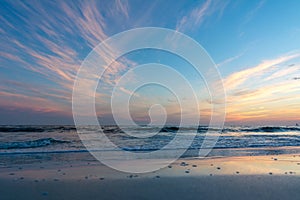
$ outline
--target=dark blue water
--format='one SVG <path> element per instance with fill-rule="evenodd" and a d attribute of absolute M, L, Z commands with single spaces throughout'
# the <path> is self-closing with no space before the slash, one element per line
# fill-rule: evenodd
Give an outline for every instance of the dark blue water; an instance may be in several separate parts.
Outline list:
<path fill-rule="evenodd" d="M 218 140 L 214 147 L 214 152 L 223 152 L 228 148 L 233 156 L 235 152 L 240 152 L 241 149 L 254 150 L 260 148 L 266 149 L 271 148 L 300 147 L 300 127 L 296 126 L 290 126 L 286 127 L 280 126 L 256 127 L 226 127 L 222 130 L 218 129 L 209 129 L 205 126 L 193 127 L 181 127 L 167 126 L 162 128 L 158 127 L 150 127 L 146 126 L 136 127 L 127 127 L 105 126 L 100 129 L 93 126 L 87 126 L 80 129 L 89 133 L 104 133 L 107 138 L 123 150 L 130 151 L 152 151 L 159 150 L 170 142 L 174 138 L 176 134 L 180 134 L 182 139 L 176 147 L 179 148 L 186 148 L 180 144 L 184 144 L 184 136 L 194 136 L 194 140 L 188 149 L 191 152 L 201 148 L 204 139 L 207 133 L 214 135 L 219 136 Z M 80 139 L 74 126 L 0 126 L 0 155 L 11 154 L 16 154 L 53 153 L 83 152 L 87 151 Z M 150 137 L 142 138 L 132 136 L 131 134 L 137 135 L 147 133 L 157 133 Z M 99 151 L 114 150 L 108 146 L 99 148 L 95 146 L 94 150 Z"/>

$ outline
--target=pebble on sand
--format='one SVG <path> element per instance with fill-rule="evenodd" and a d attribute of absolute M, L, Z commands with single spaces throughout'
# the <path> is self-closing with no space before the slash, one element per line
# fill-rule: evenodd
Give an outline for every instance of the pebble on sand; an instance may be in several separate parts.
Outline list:
<path fill-rule="evenodd" d="M 197 167 L 197 165 L 192 165 L 192 167 Z"/>
<path fill-rule="evenodd" d="M 218 167 L 216 168 L 219 170 L 222 168 Z"/>
<path fill-rule="evenodd" d="M 180 166 L 187 166 L 189 165 L 185 162 L 181 162 Z"/>
<path fill-rule="evenodd" d="M 43 196 L 47 196 L 48 194 L 48 192 L 43 192 L 42 194 Z"/>

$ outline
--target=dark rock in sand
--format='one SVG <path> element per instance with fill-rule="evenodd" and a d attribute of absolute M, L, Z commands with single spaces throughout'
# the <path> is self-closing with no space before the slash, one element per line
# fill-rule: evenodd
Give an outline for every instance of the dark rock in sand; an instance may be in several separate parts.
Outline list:
<path fill-rule="evenodd" d="M 43 192 L 42 194 L 43 196 L 47 196 L 48 194 L 48 192 Z"/>
<path fill-rule="evenodd" d="M 184 162 L 181 162 L 180 166 L 187 166 L 190 165 Z"/>

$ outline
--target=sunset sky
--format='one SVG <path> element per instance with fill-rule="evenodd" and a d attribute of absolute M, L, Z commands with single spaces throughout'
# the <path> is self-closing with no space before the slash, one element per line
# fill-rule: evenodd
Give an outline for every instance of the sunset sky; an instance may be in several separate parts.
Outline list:
<path fill-rule="evenodd" d="M 72 90 L 77 71 L 85 58 L 96 45 L 113 35 L 129 29 L 141 27 L 161 27 L 175 30 L 190 36 L 205 48 L 219 69 L 227 96 L 227 110 L 226 124 L 253 125 L 293 125 L 300 122 L 300 1 L 294 0 L 286 1 L 280 0 L 258 1 L 241 0 L 235 1 L 220 0 L 192 1 L 155 0 L 151 1 L 134 0 L 64 1 L 6 1 L 2 0 L 0 4 L 0 38 L 1 42 L 0 61 L 0 124 L 72 124 Z M 209 106 L 206 95 L 201 93 L 204 85 L 193 74 L 187 63 L 173 57 L 167 53 L 145 50 L 128 55 L 113 67 L 110 73 L 116 76 L 138 64 L 154 62 L 170 65 L 179 71 L 183 71 L 195 90 L 199 92 L 200 111 L 192 108 L 189 116 L 195 116 L 203 111 L 203 116 L 207 115 Z M 176 109 L 173 104 L 167 91 L 157 88 L 154 92 L 146 88 L 138 93 L 142 99 L 136 99 L 136 106 L 143 102 L 150 106 L 152 102 L 161 103 L 172 110 Z M 105 98 L 105 89 L 99 87 L 97 99 L 98 115 L 108 123 L 110 118 L 107 114 L 108 105 Z M 137 120 L 145 120 L 147 113 L 141 108 L 134 108 L 133 113 Z M 103 79 L 103 84 L 111 85 L 114 81 Z"/>

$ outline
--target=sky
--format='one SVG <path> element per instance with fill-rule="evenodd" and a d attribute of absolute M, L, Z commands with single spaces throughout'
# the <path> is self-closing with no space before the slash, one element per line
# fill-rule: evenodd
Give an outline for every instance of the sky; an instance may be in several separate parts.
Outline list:
<path fill-rule="evenodd" d="M 226 125 L 294 125 L 300 122 L 300 59 L 300 2 L 296 0 L 287 1 L 279 0 L 252 1 L 244 0 L 233 1 L 227 0 L 180 1 L 164 0 L 144 1 L 140 0 L 58 1 L 8 1 L 0 0 L 0 38 L 1 42 L 0 61 L 0 124 L 73 124 L 72 107 L 72 92 L 77 73 L 84 60 L 95 47 L 106 39 L 120 32 L 135 28 L 150 27 L 158 27 L 171 29 L 183 33 L 197 41 L 207 52 L 215 63 L 220 73 L 226 94 Z M 106 123 L 112 123 L 109 98 L 113 87 L 124 74 L 138 65 L 149 63 L 158 63 L 171 66 L 188 80 L 196 94 L 199 108 L 188 107 L 186 115 L 190 118 L 200 116 L 204 121 L 210 118 L 211 103 L 208 99 L 209 94 L 201 77 L 197 76 L 187 62 L 167 52 L 146 49 L 127 54 L 117 60 L 108 70 L 105 77 L 99 81 L 96 97 L 96 108 L 99 119 Z M 132 119 L 138 123 L 149 123 L 149 108 L 154 105 L 162 104 L 168 114 L 169 123 L 178 121 L 179 104 L 174 95 L 166 88 L 152 85 L 140 88 L 132 97 L 130 106 Z M 138 80 L 146 79 L 150 77 L 169 77 L 161 69 L 154 69 L 147 72 L 131 71 L 127 86 Z M 119 88 L 124 94 L 134 94 L 128 88 Z M 188 93 L 184 98 L 188 103 L 192 97 Z M 180 88 L 181 84 L 174 81 L 175 87 Z M 117 105 L 122 108 L 121 96 Z M 161 113 L 161 107 L 154 114 Z"/>

